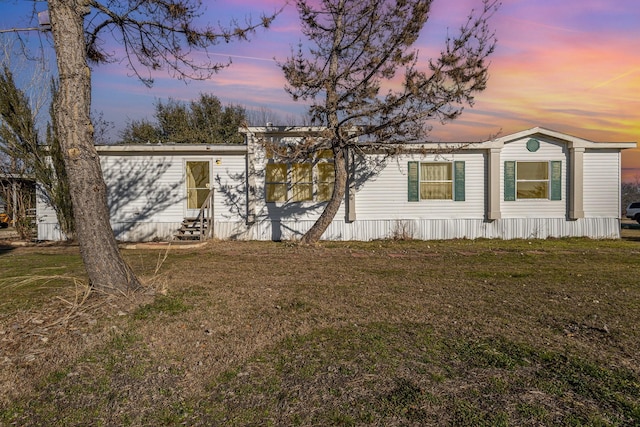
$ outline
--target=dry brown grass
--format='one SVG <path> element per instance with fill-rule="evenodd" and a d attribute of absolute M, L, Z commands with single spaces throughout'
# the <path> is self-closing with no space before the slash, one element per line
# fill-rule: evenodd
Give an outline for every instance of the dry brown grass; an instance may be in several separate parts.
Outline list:
<path fill-rule="evenodd" d="M 640 248 L 632 229 L 622 241 L 557 240 L 541 241 L 494 241 L 327 243 L 306 247 L 286 243 L 213 242 L 197 250 L 125 250 L 129 262 L 157 296 L 142 295 L 120 298 L 91 294 L 68 277 L 43 298 L 0 312 L 0 421 L 24 425 L 101 423 L 109 425 L 253 425 L 271 422 L 278 425 L 431 424 L 468 425 L 570 425 L 573 419 L 584 424 L 612 425 L 630 423 L 629 413 L 607 406 L 611 403 L 586 400 L 570 387 L 558 395 L 536 384 L 545 359 L 570 361 L 557 374 L 585 363 L 607 372 L 623 372 L 614 379 L 632 378 L 627 398 L 640 416 L 640 368 L 638 259 Z M 61 248 L 17 248 L 10 253 L 16 260 L 42 257 Z M 67 274 L 82 279 L 77 259 Z M 68 259 L 77 258 L 76 248 L 64 248 Z M 489 387 L 495 402 L 484 402 Z"/>

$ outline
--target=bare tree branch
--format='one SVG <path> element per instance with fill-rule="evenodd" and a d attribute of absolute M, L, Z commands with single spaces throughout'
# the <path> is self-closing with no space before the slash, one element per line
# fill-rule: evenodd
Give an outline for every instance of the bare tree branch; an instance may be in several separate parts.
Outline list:
<path fill-rule="evenodd" d="M 109 1 L 105 3 L 97 0 L 90 0 L 89 3 L 93 10 L 85 28 L 86 32 L 87 58 L 92 62 L 101 63 L 122 60 L 145 85 L 149 86 L 153 84 L 152 71 L 166 67 L 172 76 L 182 79 L 205 80 L 229 64 L 212 59 L 208 51 L 209 47 L 222 43 L 247 40 L 258 28 L 268 28 L 280 11 L 269 15 L 263 14 L 255 22 L 248 18 L 243 26 L 234 21 L 228 27 L 207 25 L 199 27 L 194 24 L 202 15 L 203 6 L 201 0 L 149 0 Z M 125 48 L 122 59 L 115 51 L 109 52 L 106 40 L 113 39 Z"/>
<path fill-rule="evenodd" d="M 473 105 L 475 93 L 485 90 L 488 78 L 488 57 L 493 53 L 496 41 L 495 34 L 489 29 L 488 22 L 499 6 L 498 0 L 482 0 L 480 12 L 472 11 L 455 36 L 448 37 L 439 56 L 422 64 L 414 45 L 427 22 L 431 11 L 431 0 L 365 0 L 356 2 L 344 0 L 297 0 L 296 4 L 305 35 L 313 45 L 305 55 L 301 44 L 281 66 L 287 80 L 286 90 L 294 100 L 311 100 L 309 113 L 315 123 L 326 126 L 335 161 L 335 178 L 333 195 L 317 222 L 303 237 L 303 242 L 312 243 L 320 237 L 337 212 L 345 191 L 346 174 L 344 154 L 348 149 L 359 150 L 362 144 L 389 152 L 397 152 L 397 143 L 425 141 L 430 129 L 429 120 L 451 121 L 461 114 L 465 105 Z M 382 94 L 383 86 L 394 87 L 398 87 Z M 403 71 L 404 75 L 398 85 L 398 74 Z"/>

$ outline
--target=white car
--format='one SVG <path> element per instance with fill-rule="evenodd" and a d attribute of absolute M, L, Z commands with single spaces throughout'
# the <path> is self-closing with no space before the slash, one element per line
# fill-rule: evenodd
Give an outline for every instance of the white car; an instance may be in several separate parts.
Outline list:
<path fill-rule="evenodd" d="M 626 210 L 626 217 L 632 219 L 636 220 L 639 224 L 640 222 L 640 202 L 634 202 L 630 204 L 629 204 Z"/>

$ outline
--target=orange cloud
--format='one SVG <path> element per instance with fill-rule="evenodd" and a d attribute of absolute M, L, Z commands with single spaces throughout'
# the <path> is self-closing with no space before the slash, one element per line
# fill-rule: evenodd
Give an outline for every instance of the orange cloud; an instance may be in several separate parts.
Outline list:
<path fill-rule="evenodd" d="M 477 95 L 474 108 L 467 108 L 459 119 L 445 126 L 436 125 L 431 135 L 434 140 L 473 141 L 484 140 L 499 132 L 506 134 L 538 125 L 597 141 L 640 141 L 640 57 L 637 53 L 637 41 L 640 37 L 638 0 L 516 0 L 506 1 L 490 22 L 498 38 L 497 50 L 491 58 L 490 78 L 487 90 Z M 172 97 L 186 100 L 194 98 L 201 92 L 212 93 L 227 102 L 263 106 L 285 114 L 303 111 L 303 105 L 293 102 L 284 91 L 284 78 L 272 58 L 285 59 L 301 37 L 295 9 L 290 3 L 269 30 L 258 34 L 250 43 L 218 44 L 212 52 L 223 61 L 231 57 L 233 65 L 205 82 L 195 82 L 188 85 L 173 81 L 163 73 L 154 74 L 157 84 L 151 91 L 126 76 L 127 71 L 118 63 L 96 71 L 95 107 L 108 104 L 110 96 L 136 96 L 140 100 L 119 104 L 128 106 L 131 115 L 151 116 L 153 99 Z M 480 0 L 458 0 L 454 2 L 433 2 L 432 16 L 418 43 L 422 59 L 438 54 L 447 34 L 454 34 L 471 9 L 480 5 Z M 218 0 L 216 7 L 237 10 L 268 11 L 283 4 L 281 0 Z M 640 167 L 640 151 L 626 150 L 623 155 L 624 171 Z M 146 112 L 141 105 L 148 104 Z"/>

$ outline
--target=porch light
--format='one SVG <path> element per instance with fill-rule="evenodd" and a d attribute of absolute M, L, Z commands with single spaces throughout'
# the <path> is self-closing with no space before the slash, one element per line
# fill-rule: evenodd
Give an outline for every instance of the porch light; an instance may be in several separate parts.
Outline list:
<path fill-rule="evenodd" d="M 50 31 L 51 29 L 51 25 L 50 21 L 49 12 L 50 11 L 46 10 L 37 13 L 38 22 L 39 26 L 42 31 Z"/>

